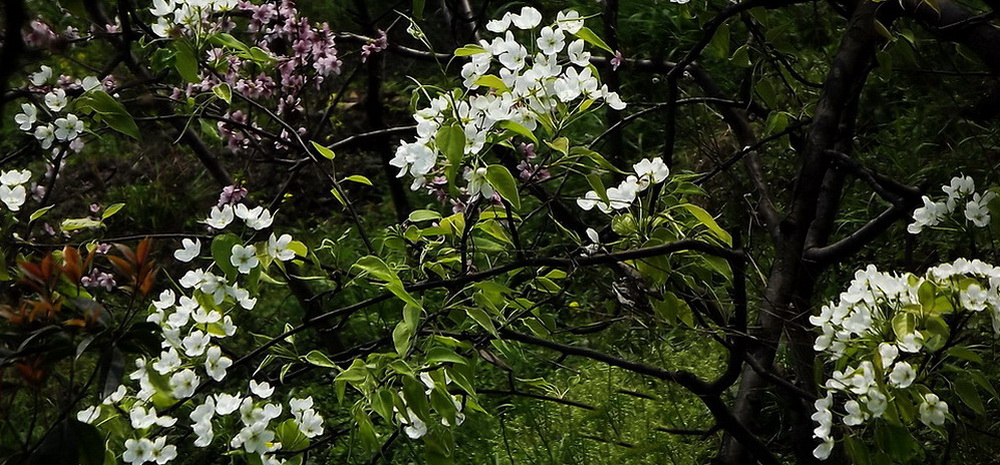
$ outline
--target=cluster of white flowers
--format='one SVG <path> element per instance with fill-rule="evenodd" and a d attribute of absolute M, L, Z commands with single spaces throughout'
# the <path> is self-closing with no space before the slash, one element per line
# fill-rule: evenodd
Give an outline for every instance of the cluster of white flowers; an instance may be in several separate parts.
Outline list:
<path fill-rule="evenodd" d="M 241 203 L 234 205 L 226 204 L 220 207 L 216 206 L 211 209 L 209 217 L 203 221 L 215 230 L 223 230 L 237 218 L 243 220 L 245 225 L 255 230 L 261 230 L 270 227 L 273 221 L 273 217 L 270 211 L 261 206 L 250 208 Z"/>
<path fill-rule="evenodd" d="M 214 13 L 232 10 L 240 3 L 236 0 L 153 0 L 153 5 L 150 9 L 150 13 L 157 17 L 157 22 L 151 25 L 152 31 L 160 37 L 167 37 L 171 31 L 177 28 L 192 28 L 206 20 Z"/>
<path fill-rule="evenodd" d="M 630 175 L 616 187 L 608 188 L 606 192 L 607 201 L 602 200 L 599 194 L 593 190 L 587 192 L 583 198 L 577 199 L 577 203 L 580 208 L 588 211 L 596 207 L 605 213 L 610 213 L 615 210 L 622 210 L 630 207 L 640 193 L 646 190 L 649 186 L 661 183 L 669 176 L 669 169 L 660 157 L 651 159 L 644 159 L 632 166 L 636 175 Z"/>
<path fill-rule="evenodd" d="M 574 11 L 559 14 L 555 23 L 536 30 L 542 19 L 541 13 L 534 8 L 524 7 L 519 14 L 507 13 L 502 19 L 490 21 L 487 26 L 490 31 L 503 35 L 490 41 L 482 40 L 478 46 L 466 46 L 472 59 L 462 67 L 463 86 L 469 91 L 460 100 L 449 93 L 433 98 L 428 107 L 415 112 L 418 138 L 413 143 L 402 142 L 390 164 L 400 169 L 399 178 L 408 173 L 415 178 L 411 186 L 414 191 L 427 184 L 427 178 L 438 166 L 445 141 L 437 140 L 440 128 L 456 123 L 464 135 L 464 155 L 479 154 L 493 137 L 511 124 L 533 132 L 540 123 L 550 124 L 601 99 L 615 110 L 626 107 L 618 94 L 601 85 L 595 71 L 589 63 L 590 55 L 583 39 L 569 40 L 583 28 L 583 19 Z M 465 178 L 470 184 L 467 193 L 471 196 L 493 194 L 485 180 L 485 169 L 468 162 Z M 518 30 L 537 38 L 528 48 L 519 41 L 511 26 Z M 573 106 L 582 96 L 579 106 Z M 482 87 L 489 90 L 477 93 Z"/>
<path fill-rule="evenodd" d="M 913 212 L 913 222 L 906 229 L 912 234 L 919 234 L 926 227 L 931 227 L 939 225 L 949 219 L 960 206 L 964 206 L 964 218 L 975 226 L 981 228 L 986 227 L 990 224 L 991 218 L 989 211 L 989 205 L 997 196 L 992 190 L 981 194 L 976 192 L 974 179 L 967 176 L 957 176 L 952 179 L 949 185 L 943 186 L 942 189 L 948 197 L 936 203 L 927 196 L 922 197 L 924 205 Z"/>
<path fill-rule="evenodd" d="M 393 411 L 397 419 L 403 427 L 404 432 L 410 439 L 419 439 L 428 433 L 428 426 L 412 409 L 407 406 L 405 412 L 400 412 L 398 408 L 393 407 Z M 465 415 L 462 411 L 462 404 L 458 395 L 450 395 L 456 410 L 455 419 L 456 426 L 460 426 L 465 420 Z M 425 395 L 429 396 L 437 384 L 428 372 L 420 372 L 419 378 L 426 388 Z M 402 391 L 397 394 L 405 407 L 406 400 Z M 446 418 L 442 417 L 441 422 L 444 426 L 452 426 Z M 452 380 L 445 373 L 445 385 L 450 384 Z"/>
<path fill-rule="evenodd" d="M 845 398 L 843 425 L 854 426 L 882 417 L 891 401 L 907 399 L 917 404 L 921 422 L 934 428 L 946 422 L 949 406 L 924 384 L 917 383 L 925 357 L 943 346 L 948 328 L 941 313 L 990 311 L 995 331 L 1000 332 L 1000 268 L 975 260 L 960 259 L 930 269 L 922 276 L 880 272 L 872 265 L 858 271 L 847 289 L 836 301 L 822 307 L 821 314 L 810 317 L 810 322 L 822 330 L 813 348 L 845 368 L 833 371 L 833 376 L 824 384 L 829 393 L 815 404 L 816 412 L 812 417 L 818 424 L 813 435 L 822 441 L 813 453 L 822 460 L 828 457 L 835 443 L 831 431 L 834 424 L 833 401 L 835 395 Z"/>
<path fill-rule="evenodd" d="M 25 203 L 27 192 L 24 185 L 30 180 L 31 174 L 29 170 L 12 170 L 0 173 L 0 199 L 10 211 L 19 211 L 21 206 Z"/>
<path fill-rule="evenodd" d="M 142 358 L 135 361 L 136 369 L 128 377 L 139 385 L 130 397 L 125 385 L 104 401 L 105 405 L 116 404 L 129 415 L 131 425 L 138 435 L 126 439 L 123 460 L 135 465 L 154 461 L 161 465 L 176 458 L 176 446 L 166 444 L 166 437 L 151 439 L 145 436 L 153 426 L 172 427 L 178 422 L 175 418 L 157 415 L 155 402 L 186 400 L 196 395 L 204 375 L 217 382 L 224 380 L 233 362 L 215 342 L 236 334 L 237 328 L 230 313 L 239 309 L 252 310 L 258 301 L 251 293 L 226 277 L 201 268 L 188 271 L 178 282 L 183 289 L 190 289 L 191 295 L 180 295 L 169 289 L 162 291 L 151 306 L 147 321 L 159 325 L 162 337 L 160 355 L 149 360 Z M 244 425 L 232 438 L 228 446 L 261 456 L 262 463 L 271 465 L 285 462 L 271 454 L 281 447 L 270 424 L 282 414 L 281 404 L 263 402 L 275 392 L 267 382 L 250 381 L 250 396 L 221 393 L 206 397 L 190 414 L 196 447 L 207 447 L 216 436 L 212 421 L 215 415 L 224 416 L 238 411 Z M 278 236 L 272 233 L 262 250 L 265 255 L 257 256 L 257 246 L 238 243 L 232 246 L 230 262 L 242 275 L 261 265 L 261 260 L 288 261 L 295 257 L 290 234 Z M 242 204 L 225 204 L 223 208 L 213 207 L 213 215 L 227 214 L 229 219 L 223 223 L 218 221 L 213 226 L 222 229 L 238 216 L 253 230 L 268 228 L 273 220 L 271 213 L 261 207 L 251 209 Z M 291 399 L 289 412 L 301 433 L 310 438 L 323 433 L 323 419 L 312 407 L 312 399 Z M 184 239 L 173 255 L 179 261 L 187 263 L 200 258 L 202 246 L 200 239 Z M 79 411 L 80 421 L 93 422 L 104 416 L 115 415 L 116 409 L 95 406 Z"/>
<path fill-rule="evenodd" d="M 56 142 L 65 143 L 75 152 L 79 152 L 84 146 L 83 140 L 79 137 L 85 130 L 84 122 L 76 115 L 72 113 L 60 114 L 70 105 L 65 89 L 56 87 L 49 90 L 43 97 L 44 104 L 54 118 L 51 122 L 40 121 L 39 109 L 33 103 L 21 103 L 21 112 L 16 114 L 14 118 L 20 130 L 34 135 L 44 149 L 52 148 L 56 152 L 60 151 L 60 146 L 53 147 Z M 43 65 L 38 72 L 32 74 L 29 79 L 31 85 L 37 88 L 47 88 L 53 77 L 53 72 L 51 68 Z M 86 92 L 97 89 L 104 90 L 102 82 L 94 76 L 89 76 L 76 84 Z"/>

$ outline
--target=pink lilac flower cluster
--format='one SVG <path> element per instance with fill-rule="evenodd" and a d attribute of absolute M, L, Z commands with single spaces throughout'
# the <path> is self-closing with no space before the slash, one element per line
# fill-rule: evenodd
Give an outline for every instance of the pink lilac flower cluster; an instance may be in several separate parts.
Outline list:
<path fill-rule="evenodd" d="M 363 46 L 361 53 L 363 63 L 366 62 L 368 58 L 371 54 L 380 52 L 386 50 L 388 47 L 388 40 L 386 32 L 382 30 L 378 30 L 379 35 L 380 36 L 373 41 Z"/>
<path fill-rule="evenodd" d="M 117 285 L 117 284 L 112 275 L 101 271 L 96 268 L 92 269 L 90 274 L 81 278 L 81 282 L 84 287 L 92 288 L 93 287 L 102 287 L 111 292 Z"/>
<path fill-rule="evenodd" d="M 245 187 L 234 185 L 223 187 L 222 193 L 221 191 L 217 206 L 221 208 L 226 204 L 233 205 L 240 202 L 248 195 L 248 191 Z"/>
<path fill-rule="evenodd" d="M 235 8 L 249 15 L 249 23 L 245 30 L 250 37 L 240 37 L 248 46 L 260 48 L 274 59 L 273 66 L 263 68 L 254 64 L 248 59 L 218 48 L 207 51 L 207 60 L 216 71 L 202 71 L 202 82 L 190 84 L 185 88 L 175 90 L 174 98 L 208 92 L 223 83 L 229 84 L 234 93 L 253 100 L 276 99 L 267 106 L 275 109 L 277 115 L 290 122 L 304 112 L 302 93 L 310 88 L 318 90 L 327 78 L 340 73 L 342 64 L 335 46 L 335 35 L 326 23 L 312 23 L 298 12 L 292 0 L 257 5 L 244 1 Z M 235 151 L 249 148 L 252 143 L 258 141 L 258 126 L 248 119 L 246 113 L 236 110 L 225 116 L 233 122 L 219 122 L 218 127 L 229 148 Z M 228 19 L 208 26 L 212 30 L 225 31 L 234 30 L 235 23 Z M 279 136 L 286 141 L 291 137 L 284 128 Z M 297 130 L 301 135 L 306 130 L 300 126 Z"/>
<path fill-rule="evenodd" d="M 519 173 L 519 177 L 523 180 L 529 182 L 536 183 L 544 181 L 551 177 L 550 172 L 537 163 L 532 162 L 537 158 L 535 151 L 535 145 L 532 143 L 521 143 L 519 147 L 519 151 L 524 157 L 517 166 Z"/>

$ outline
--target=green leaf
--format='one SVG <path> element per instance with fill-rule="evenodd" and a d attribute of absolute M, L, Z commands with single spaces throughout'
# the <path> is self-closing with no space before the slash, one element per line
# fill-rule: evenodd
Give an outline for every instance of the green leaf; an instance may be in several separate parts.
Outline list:
<path fill-rule="evenodd" d="M 904 337 L 914 332 L 916 328 L 916 316 L 908 312 L 902 312 L 895 315 L 892 320 L 892 326 L 897 338 L 897 340 L 902 341 Z"/>
<path fill-rule="evenodd" d="M 717 29 L 705 51 L 707 55 L 716 58 L 724 58 L 729 55 L 730 39 L 730 33 L 728 24 L 723 24 Z"/>
<path fill-rule="evenodd" d="M 485 329 L 492 335 L 497 336 L 498 334 L 495 325 L 487 313 L 479 307 L 467 307 L 466 310 L 467 314 L 477 323 Z"/>
<path fill-rule="evenodd" d="M 48 211 L 52 209 L 56 205 L 51 205 L 46 207 L 41 208 L 32 213 L 29 218 L 29 221 L 34 221 L 40 218 L 45 215 Z"/>
<path fill-rule="evenodd" d="M 379 389 L 371 399 L 371 403 L 373 410 L 381 416 L 385 421 L 392 421 L 392 410 L 394 402 L 394 394 L 388 389 L 383 387 Z"/>
<path fill-rule="evenodd" d="M 369 186 L 373 186 L 372 182 L 366 177 L 361 175 L 351 175 L 344 179 L 344 181 L 349 181 L 357 183 L 364 184 Z"/>
<path fill-rule="evenodd" d="M 241 41 L 237 39 L 233 36 L 227 33 L 218 33 L 209 37 L 209 42 L 215 45 L 231 48 L 242 52 L 249 53 L 250 51 L 249 47 Z"/>
<path fill-rule="evenodd" d="M 232 101 L 232 91 L 228 83 L 224 83 L 224 82 L 212 88 L 213 93 L 218 97 L 226 102 L 226 103 L 231 105 Z"/>
<path fill-rule="evenodd" d="M 325 146 L 321 145 L 314 141 L 310 141 L 312 145 L 320 155 L 332 161 L 335 157 L 335 153 L 331 150 Z"/>
<path fill-rule="evenodd" d="M 590 29 L 587 27 L 582 27 L 578 32 L 574 34 L 577 37 L 612 54 L 615 53 L 606 42 L 605 42 Z"/>
<path fill-rule="evenodd" d="M 961 378 L 955 382 L 954 387 L 955 391 L 964 403 L 978 414 L 983 414 L 985 410 L 982 400 L 974 384 L 969 380 L 965 378 Z"/>
<path fill-rule="evenodd" d="M 709 231 L 721 241 L 727 245 L 732 246 L 732 239 L 730 234 L 721 228 L 710 214 L 702 208 L 696 205 L 690 204 L 682 204 L 681 206 L 691 213 L 695 218 L 709 229 Z"/>
<path fill-rule="evenodd" d="M 364 362 L 359 359 L 355 359 L 350 367 L 346 370 L 340 373 L 335 379 L 335 381 L 341 381 L 353 384 L 362 382 L 367 379 L 369 371 Z"/>
<path fill-rule="evenodd" d="M 468 364 L 468 359 L 456 353 L 451 348 L 439 346 L 435 346 L 428 350 L 427 355 L 424 362 L 430 365 L 446 362 L 461 364 Z"/>
<path fill-rule="evenodd" d="M 386 282 L 401 282 L 395 271 L 390 268 L 380 257 L 369 255 L 359 259 L 353 266 L 359 268 L 367 273 L 371 276 Z"/>
<path fill-rule="evenodd" d="M 269 63 L 275 59 L 272 56 L 262 49 L 256 46 L 251 48 L 249 52 L 252 59 L 257 62 L 263 64 Z"/>
<path fill-rule="evenodd" d="M 124 203 L 116 203 L 106 207 L 102 215 L 102 220 L 105 220 L 111 217 L 120 211 L 125 205 Z"/>
<path fill-rule="evenodd" d="M 744 44 L 738 48 L 735 51 L 730 58 L 731 63 L 736 67 L 745 68 L 750 67 L 752 64 L 749 59 L 748 46 Z"/>
<path fill-rule="evenodd" d="M 954 346 L 945 351 L 948 355 L 973 362 L 977 364 L 982 364 L 983 360 L 981 356 L 975 352 L 964 346 Z"/>
<path fill-rule="evenodd" d="M 455 186 L 458 174 L 458 170 L 461 165 L 464 155 L 465 142 L 466 142 L 463 129 L 458 124 L 452 124 L 439 129 L 434 138 L 435 145 L 442 154 L 446 157 L 448 164 L 445 174 L 453 193 L 457 193 Z"/>
<path fill-rule="evenodd" d="M 415 210 L 409 214 L 408 221 L 415 223 L 419 222 L 428 221 L 438 220 L 442 218 L 441 214 L 435 211 L 429 210 Z"/>
<path fill-rule="evenodd" d="M 100 227 L 102 225 L 101 221 L 90 218 L 78 218 L 76 219 L 64 219 L 61 224 L 61 229 L 65 232 L 83 229 L 87 229 Z"/>
<path fill-rule="evenodd" d="M 325 354 L 321 352 L 316 350 L 312 350 L 305 356 L 305 360 L 309 363 L 313 365 L 328 368 L 337 368 L 337 365 Z"/>
<path fill-rule="evenodd" d="M 102 121 L 114 130 L 138 140 L 139 138 L 139 130 L 133 118 L 123 105 L 104 91 L 95 89 L 87 92 L 78 98 L 75 103 L 78 108 L 86 112 L 94 112 L 101 116 Z"/>
<path fill-rule="evenodd" d="M 211 246 L 212 257 L 215 262 L 226 275 L 231 278 L 236 276 L 238 272 L 237 268 L 232 265 L 231 259 L 233 245 L 242 244 L 241 239 L 233 234 L 229 233 L 217 236 L 213 240 Z"/>
<path fill-rule="evenodd" d="M 409 350 L 412 341 L 412 337 L 414 333 L 414 329 L 404 321 L 398 323 L 393 331 L 392 335 L 395 351 L 401 356 L 405 356 Z"/>
<path fill-rule="evenodd" d="M 509 89 L 505 83 L 498 77 L 494 75 L 484 75 L 475 81 L 474 84 L 477 85 L 499 90 L 499 91 L 504 92 L 508 91 Z"/>
<path fill-rule="evenodd" d="M 478 45 L 469 44 L 455 50 L 454 55 L 459 57 L 464 56 L 469 56 L 488 52 L 486 50 L 486 49 Z"/>
<path fill-rule="evenodd" d="M 283 422 L 275 429 L 276 440 L 281 443 L 283 452 L 300 450 L 308 447 L 310 441 L 300 430 L 297 423 L 294 419 L 288 419 Z"/>
<path fill-rule="evenodd" d="M 560 137 L 553 141 L 544 141 L 548 146 L 553 149 L 564 155 L 569 155 L 569 142 L 568 138 L 564 137 Z"/>
<path fill-rule="evenodd" d="M 507 168 L 499 165 L 488 165 L 487 170 L 486 177 L 491 186 L 505 199 L 508 200 L 515 209 L 520 209 L 520 200 L 516 183 L 513 176 Z"/>
<path fill-rule="evenodd" d="M 413 0 L 412 5 L 412 9 L 411 11 L 414 18 L 419 19 L 423 19 L 423 13 L 425 6 L 425 0 Z"/>
<path fill-rule="evenodd" d="M 599 153 L 584 147 L 574 147 L 570 150 L 570 154 L 575 155 L 582 155 L 594 162 L 596 166 L 603 168 L 609 171 L 621 174 L 629 174 L 619 169 L 612 164 L 604 157 Z"/>
<path fill-rule="evenodd" d="M 588 183 L 595 192 L 602 202 L 606 204 L 610 204 L 610 200 L 607 195 L 606 188 L 603 184 L 602 179 L 596 174 L 593 173 L 586 176 Z"/>
<path fill-rule="evenodd" d="M 185 81 L 192 82 L 200 82 L 201 80 L 198 71 L 198 61 L 195 50 L 185 41 L 175 41 L 175 56 L 174 67 Z"/>
<path fill-rule="evenodd" d="M 498 126 L 504 129 L 506 129 L 523 136 L 527 138 L 537 145 L 538 144 L 538 140 L 534 134 L 524 126 L 520 124 L 513 121 L 506 120 L 499 123 Z"/>

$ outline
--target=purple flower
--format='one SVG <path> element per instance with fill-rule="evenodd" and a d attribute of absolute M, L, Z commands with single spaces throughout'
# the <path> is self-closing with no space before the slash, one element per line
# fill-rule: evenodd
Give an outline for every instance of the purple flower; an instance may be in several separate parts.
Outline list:
<path fill-rule="evenodd" d="M 223 188 L 219 198 L 218 205 L 220 208 L 227 204 L 234 204 L 244 199 L 248 194 L 248 190 L 241 186 L 231 185 Z"/>
<path fill-rule="evenodd" d="M 363 46 L 361 54 L 362 56 L 362 62 L 366 62 L 367 58 L 373 53 L 377 53 L 386 49 L 388 45 L 387 36 L 385 32 L 386 31 L 378 30 L 379 36 L 371 42 Z"/>
<path fill-rule="evenodd" d="M 621 50 L 615 52 L 615 55 L 610 61 L 613 71 L 616 71 L 623 62 L 624 59 Z"/>
<path fill-rule="evenodd" d="M 29 45 L 37 47 L 49 47 L 57 38 L 57 36 L 48 25 L 38 20 L 31 21 L 31 32 L 30 32 L 24 36 L 25 42 Z"/>
<path fill-rule="evenodd" d="M 111 292 L 117 284 L 111 274 L 102 272 L 95 267 L 88 275 L 81 278 L 81 284 L 85 287 L 102 287 Z"/>

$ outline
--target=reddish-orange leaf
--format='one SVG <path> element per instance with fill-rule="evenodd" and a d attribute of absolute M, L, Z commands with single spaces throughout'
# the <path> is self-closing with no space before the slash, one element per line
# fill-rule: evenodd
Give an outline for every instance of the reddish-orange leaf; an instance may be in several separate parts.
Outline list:
<path fill-rule="evenodd" d="M 145 296 L 149 295 L 152 288 L 155 283 L 155 279 L 159 268 L 152 267 L 152 269 L 145 272 L 145 275 L 140 284 L 139 289 L 141 293 Z M 151 261 L 150 265 L 154 264 Z"/>
<path fill-rule="evenodd" d="M 42 276 L 43 275 L 42 270 L 39 266 L 31 262 L 23 261 L 19 261 L 18 266 L 24 275 L 32 280 L 40 283 L 44 283 L 45 281 Z"/>
<path fill-rule="evenodd" d="M 131 263 L 119 257 L 108 255 L 107 258 L 120 275 L 126 277 L 130 279 L 134 279 L 134 269 Z"/>
<path fill-rule="evenodd" d="M 123 244 L 115 244 L 115 246 L 130 263 L 136 263 L 136 257 L 131 248 Z"/>
<path fill-rule="evenodd" d="M 67 276 L 72 284 L 78 284 L 82 277 L 81 259 L 78 251 L 76 248 L 69 246 L 65 246 L 63 252 L 64 263 L 63 266 L 63 271 Z"/>
<path fill-rule="evenodd" d="M 152 238 L 147 237 L 140 242 L 137 247 L 136 252 L 136 263 L 141 266 L 147 260 L 151 246 Z"/>
<path fill-rule="evenodd" d="M 44 283 L 49 283 L 53 276 L 54 260 L 50 252 L 44 256 L 42 260 L 40 265 L 41 273 L 41 277 Z"/>
<path fill-rule="evenodd" d="M 41 385 L 45 377 L 45 371 L 41 366 L 41 361 L 38 357 L 28 362 L 16 362 L 15 365 L 17 369 L 25 380 L 30 384 L 37 387 Z"/>

